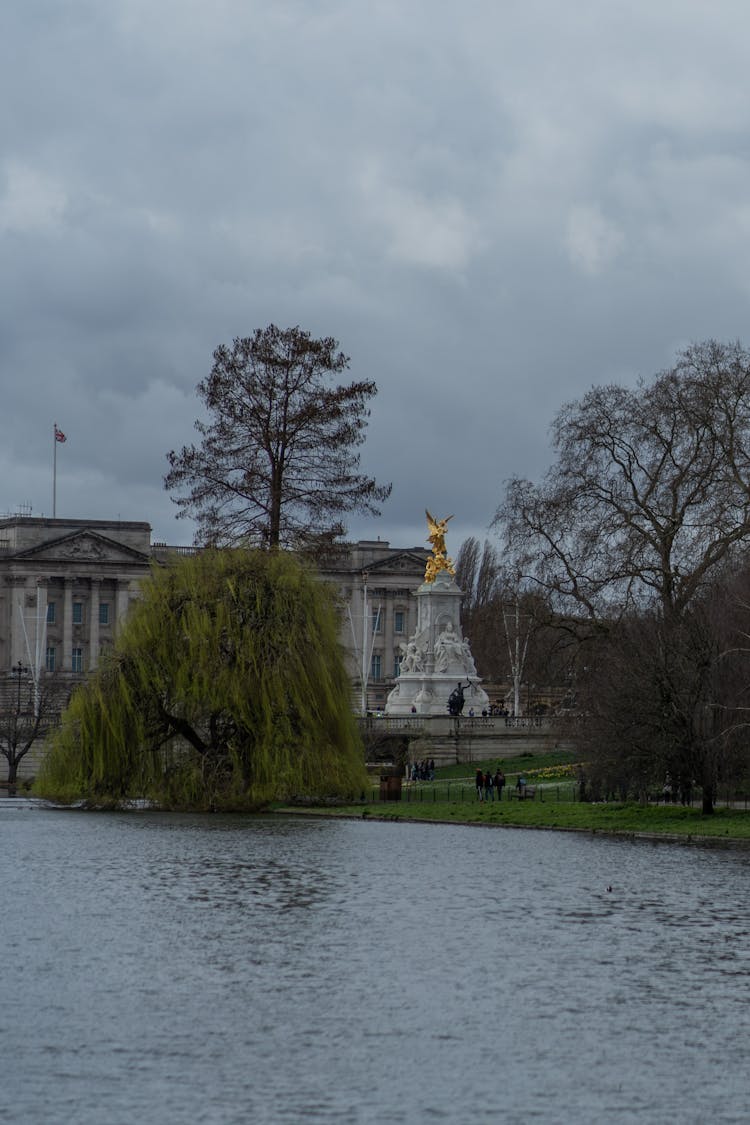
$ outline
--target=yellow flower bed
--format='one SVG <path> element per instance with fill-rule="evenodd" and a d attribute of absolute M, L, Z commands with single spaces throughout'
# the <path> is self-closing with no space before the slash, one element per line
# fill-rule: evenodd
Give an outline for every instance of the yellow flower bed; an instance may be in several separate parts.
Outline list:
<path fill-rule="evenodd" d="M 582 766 L 574 762 L 573 764 L 551 766 L 523 771 L 524 776 L 528 779 L 533 778 L 536 780 L 552 780 L 562 778 L 576 778 Z"/>

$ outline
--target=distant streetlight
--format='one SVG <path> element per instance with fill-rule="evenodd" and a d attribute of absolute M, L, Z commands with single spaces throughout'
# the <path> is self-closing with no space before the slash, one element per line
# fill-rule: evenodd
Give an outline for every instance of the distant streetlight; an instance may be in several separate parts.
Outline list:
<path fill-rule="evenodd" d="M 12 670 L 12 674 L 17 682 L 17 699 L 16 716 L 20 715 L 21 709 L 21 688 L 22 678 L 27 675 L 28 675 L 29 669 L 23 665 L 22 661 L 20 659 Z"/>

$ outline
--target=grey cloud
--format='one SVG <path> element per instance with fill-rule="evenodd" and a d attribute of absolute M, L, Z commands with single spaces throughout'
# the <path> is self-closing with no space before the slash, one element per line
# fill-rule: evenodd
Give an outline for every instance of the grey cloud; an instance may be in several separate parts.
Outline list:
<path fill-rule="evenodd" d="M 369 4 L 340 0 L 275 3 L 121 0 L 32 1 L 0 12 L 0 355 L 6 411 L 0 463 L 5 511 L 28 499 L 37 511 L 50 511 L 52 420 L 70 434 L 58 453 L 58 506 L 68 514 L 149 519 L 162 539 L 190 540 L 161 484 L 167 449 L 191 441 L 199 405 L 192 390 L 209 369 L 213 347 L 272 321 L 335 335 L 352 359 L 352 375 L 375 378 L 380 389 L 363 454 L 366 469 L 395 484 L 381 521 L 352 522 L 352 533 L 415 545 L 423 541 L 423 510 L 454 511 L 451 548 L 465 534 L 484 534 L 507 476 L 540 474 L 548 458 L 547 429 L 557 407 L 598 381 L 632 380 L 669 364 L 676 348 L 694 338 L 742 336 L 747 316 L 749 79 L 743 50 L 750 18 L 740 3 L 606 6 L 587 0 L 571 9 L 543 0 L 505 4 Z"/>

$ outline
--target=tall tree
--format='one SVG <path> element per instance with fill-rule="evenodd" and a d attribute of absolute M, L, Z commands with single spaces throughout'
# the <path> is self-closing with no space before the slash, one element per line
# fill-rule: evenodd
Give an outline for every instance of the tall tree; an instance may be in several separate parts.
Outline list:
<path fill-rule="evenodd" d="M 710 341 L 692 346 L 680 353 L 674 366 L 633 389 L 616 386 L 595 387 L 579 401 L 563 406 L 552 427 L 556 459 L 540 486 L 518 479 L 511 480 L 496 518 L 521 566 L 554 598 L 559 611 L 586 616 L 595 627 L 607 627 L 633 613 L 653 613 L 658 624 L 657 651 L 663 692 L 662 716 L 680 711 L 674 687 L 686 658 L 685 624 L 696 602 L 719 571 L 750 538 L 750 355 L 739 343 L 728 345 Z M 671 727 L 672 749 L 686 760 L 712 762 L 708 735 L 675 719 Z M 712 807 L 714 786 L 708 769 L 703 776 L 706 812 Z M 696 671 L 702 658 L 695 647 Z"/>
<path fill-rule="evenodd" d="M 284 547 L 306 550 L 321 549 L 345 533 L 341 516 L 354 511 L 376 515 L 392 489 L 359 472 L 359 447 L 363 444 L 369 412 L 368 403 L 378 391 L 375 382 L 363 381 L 331 386 L 329 382 L 349 367 L 349 361 L 332 337 L 316 339 L 298 327 L 283 329 L 270 325 L 215 351 L 211 373 L 196 389 L 211 419 L 194 423 L 202 441 L 167 454 L 170 466 L 164 485 L 174 496 L 180 515 L 197 520 L 199 543 L 219 546 L 246 543 L 262 547 Z"/>
<path fill-rule="evenodd" d="M 686 797 L 698 782 L 704 795 L 711 794 L 719 782 L 729 783 L 747 769 L 748 689 L 750 679 L 748 572 L 745 566 L 739 574 L 722 573 L 666 631 L 663 619 L 656 611 L 627 613 L 588 646 L 586 663 L 579 684 L 584 721 L 579 725 L 578 738 L 591 769 L 591 782 L 610 792 L 647 793 L 660 788 L 668 777 L 673 798 Z M 656 777 L 655 762 L 662 775 Z"/>
<path fill-rule="evenodd" d="M 511 480 L 495 521 L 505 527 L 508 549 L 533 563 L 533 577 L 565 607 L 596 619 L 656 602 L 665 616 L 680 615 L 715 569 L 750 533 L 750 356 L 739 344 L 723 345 L 710 340 L 681 352 L 674 367 L 659 374 L 651 384 L 641 381 L 635 389 L 613 386 L 594 387 L 581 401 L 564 405 L 551 428 L 557 458 L 539 487 L 518 478 Z"/>

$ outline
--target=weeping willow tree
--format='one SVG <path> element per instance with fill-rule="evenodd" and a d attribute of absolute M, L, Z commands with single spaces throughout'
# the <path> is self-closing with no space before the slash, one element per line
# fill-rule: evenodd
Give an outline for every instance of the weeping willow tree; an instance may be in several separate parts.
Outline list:
<path fill-rule="evenodd" d="M 82 798 L 96 804 L 145 796 L 168 808 L 258 808 L 273 800 L 302 796 L 352 796 L 365 784 L 362 747 L 350 703 L 350 687 L 339 648 L 336 614 L 326 585 L 284 552 L 225 550 L 205 551 L 154 571 L 130 613 L 111 655 L 73 697 L 37 779 L 37 792 L 58 799 Z"/>

